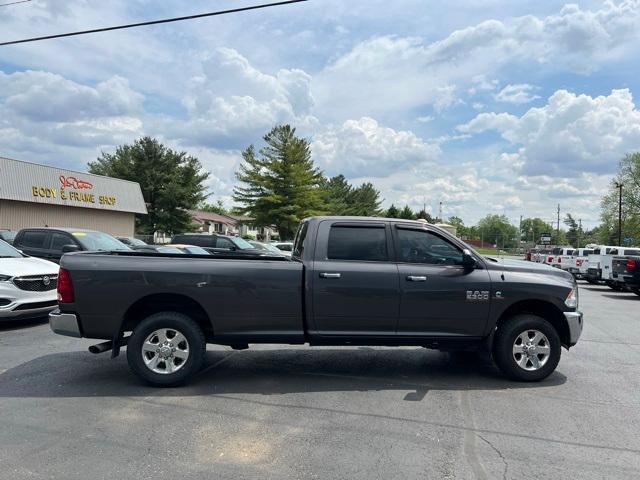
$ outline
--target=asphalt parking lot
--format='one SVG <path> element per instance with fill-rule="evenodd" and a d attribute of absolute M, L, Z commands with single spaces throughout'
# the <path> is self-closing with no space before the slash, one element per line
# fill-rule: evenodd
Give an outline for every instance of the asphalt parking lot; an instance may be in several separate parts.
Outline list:
<path fill-rule="evenodd" d="M 207 366 L 194 383 L 179 389 L 153 389 L 142 385 L 129 373 L 124 356 L 112 361 L 107 354 L 95 356 L 85 350 L 93 342 L 55 336 L 44 322 L 0 327 L 0 479 L 251 478 L 482 479 L 505 478 L 637 478 L 640 467 L 640 297 L 629 293 L 616 293 L 604 287 L 581 284 L 581 308 L 586 314 L 586 327 L 579 345 L 564 354 L 557 371 L 541 384 L 520 384 L 506 381 L 488 361 L 469 355 L 452 355 L 415 348 L 359 348 L 255 347 L 238 353 L 222 347 L 209 347 Z"/>

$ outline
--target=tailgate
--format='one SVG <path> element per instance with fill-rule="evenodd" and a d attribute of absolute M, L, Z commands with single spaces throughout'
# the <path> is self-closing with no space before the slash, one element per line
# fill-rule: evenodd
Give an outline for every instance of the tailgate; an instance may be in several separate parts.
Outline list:
<path fill-rule="evenodd" d="M 627 258 L 621 257 L 615 257 L 612 262 L 612 272 L 621 275 L 627 274 L 628 273 L 627 268 Z"/>

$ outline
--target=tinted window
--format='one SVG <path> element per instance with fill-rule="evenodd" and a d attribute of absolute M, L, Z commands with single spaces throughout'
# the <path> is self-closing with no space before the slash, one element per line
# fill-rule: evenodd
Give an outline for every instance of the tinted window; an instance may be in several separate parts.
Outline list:
<path fill-rule="evenodd" d="M 230 240 L 233 242 L 236 247 L 242 250 L 248 249 L 252 249 L 253 248 L 251 244 L 242 238 L 240 237 L 232 237 Z"/>
<path fill-rule="evenodd" d="M 384 228 L 362 227 L 342 227 L 336 226 L 331 228 L 329 236 L 327 257 L 330 259 L 341 260 L 380 261 L 387 261 L 388 257 L 386 239 L 386 232 Z"/>
<path fill-rule="evenodd" d="M 20 239 L 20 245 L 25 247 L 36 248 L 44 248 L 48 233 L 44 231 L 28 231 L 24 232 Z"/>
<path fill-rule="evenodd" d="M 230 250 L 234 248 L 234 243 L 230 240 L 226 238 L 224 238 L 218 237 L 216 244 L 216 248 L 226 249 Z"/>
<path fill-rule="evenodd" d="M 400 262 L 446 265 L 458 265 L 462 264 L 463 252 L 455 246 L 443 238 L 437 235 L 427 231 L 403 229 L 398 229 L 399 255 Z"/>
<path fill-rule="evenodd" d="M 279 250 L 283 251 L 290 252 L 293 250 L 293 245 L 291 244 L 277 244 L 276 246 Z"/>
<path fill-rule="evenodd" d="M 624 255 L 640 255 L 640 250 L 625 250 Z"/>
<path fill-rule="evenodd" d="M 72 244 L 74 245 L 76 244 L 70 236 L 62 233 L 54 232 L 52 235 L 52 239 L 50 249 L 54 251 L 62 251 L 63 246 Z"/>

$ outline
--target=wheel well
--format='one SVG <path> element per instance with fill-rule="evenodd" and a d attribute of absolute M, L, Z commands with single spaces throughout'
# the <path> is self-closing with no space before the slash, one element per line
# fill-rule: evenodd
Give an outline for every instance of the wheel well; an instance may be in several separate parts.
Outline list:
<path fill-rule="evenodd" d="M 155 313 L 166 311 L 172 311 L 184 314 L 188 316 L 196 322 L 202 328 L 205 338 L 209 339 L 213 337 L 213 329 L 211 321 L 206 312 L 199 303 L 187 296 L 183 295 L 166 293 L 168 294 L 155 294 L 144 297 L 140 299 L 130 306 L 124 316 L 122 332 L 133 330 L 137 324 L 147 317 Z"/>
<path fill-rule="evenodd" d="M 496 328 L 499 328 L 501 324 L 515 315 L 525 313 L 537 315 L 549 321 L 556 330 L 560 338 L 561 342 L 564 346 L 568 346 L 570 342 L 570 335 L 569 328 L 563 313 L 560 309 L 551 303 L 541 300 L 526 300 L 517 302 L 506 309 L 497 321 Z"/>

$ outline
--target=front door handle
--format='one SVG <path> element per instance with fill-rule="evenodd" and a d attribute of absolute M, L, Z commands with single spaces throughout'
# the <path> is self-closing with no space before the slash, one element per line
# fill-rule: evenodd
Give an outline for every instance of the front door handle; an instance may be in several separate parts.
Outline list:
<path fill-rule="evenodd" d="M 408 281 L 415 282 L 423 282 L 427 280 L 427 277 L 425 276 L 420 276 L 410 275 L 406 277 L 407 282 Z"/>
<path fill-rule="evenodd" d="M 338 279 L 342 276 L 341 275 L 340 273 L 331 273 L 324 272 L 320 273 L 320 275 L 321 278 L 334 279 Z"/>

